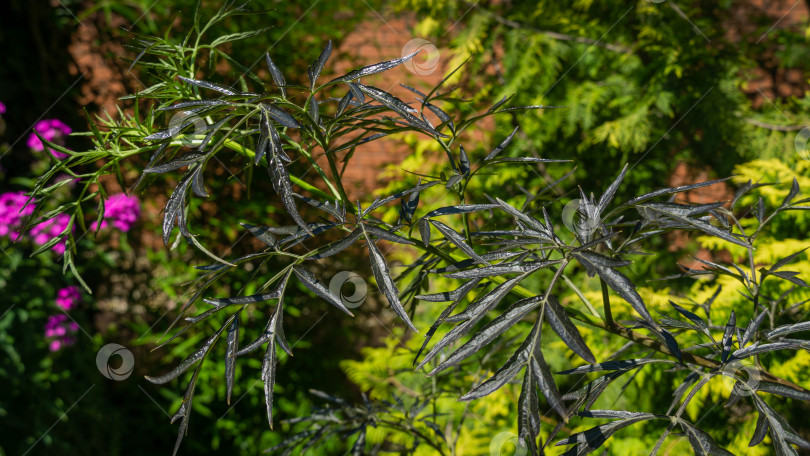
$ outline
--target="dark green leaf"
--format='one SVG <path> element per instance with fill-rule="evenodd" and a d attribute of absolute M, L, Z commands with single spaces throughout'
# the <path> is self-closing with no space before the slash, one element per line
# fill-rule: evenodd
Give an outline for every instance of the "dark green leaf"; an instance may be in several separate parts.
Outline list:
<path fill-rule="evenodd" d="M 413 53 L 398 59 L 386 61 L 360 68 L 352 71 L 343 76 L 334 79 L 329 83 L 336 82 L 342 82 L 351 81 L 370 75 L 386 71 L 395 67 L 413 58 L 419 51 Z"/>
<path fill-rule="evenodd" d="M 546 304 L 545 316 L 552 328 L 569 348 L 586 361 L 592 364 L 596 363 L 595 358 L 579 332 L 577 328 L 567 315 L 564 308 L 560 304 L 555 295 L 550 295 Z"/>
<path fill-rule="evenodd" d="M 310 81 L 310 89 L 314 90 L 317 78 L 318 78 L 326 62 L 330 56 L 332 51 L 332 44 L 330 39 L 324 48 L 318 58 L 314 61 L 312 65 L 308 67 L 307 71 Z"/>
<path fill-rule="evenodd" d="M 372 270 L 378 286 L 384 294 L 392 309 L 409 328 L 418 333 L 418 331 L 411 321 L 404 309 L 399 299 L 399 292 L 392 278 L 386 261 L 382 253 L 367 233 L 364 233 L 366 237 Z"/>
<path fill-rule="evenodd" d="M 345 306 L 341 301 L 340 297 L 336 296 L 330 292 L 331 291 L 309 271 L 299 266 L 294 266 L 293 271 L 299 279 L 308 289 L 334 306 L 351 316 L 355 316 Z"/>

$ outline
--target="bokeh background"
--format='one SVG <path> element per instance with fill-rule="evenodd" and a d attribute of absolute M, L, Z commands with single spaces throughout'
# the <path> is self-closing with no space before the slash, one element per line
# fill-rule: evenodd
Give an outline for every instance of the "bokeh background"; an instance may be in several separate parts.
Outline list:
<path fill-rule="evenodd" d="M 405 98 L 412 96 L 400 83 L 428 90 L 466 60 L 466 64 L 450 79 L 459 110 L 514 94 L 510 104 L 562 107 L 487 121 L 469 139 L 472 152 L 486 150 L 519 125 L 513 154 L 575 160 L 576 170 L 566 181 L 596 191 L 607 186 L 624 163 L 634 166 L 619 196 L 735 174 L 735 180 L 686 194 L 686 201 L 705 202 L 732 198 L 736 186 L 749 179 L 785 184 L 795 177 L 805 181 L 809 167 L 810 107 L 807 97 L 810 56 L 810 2 L 798 0 L 559 1 L 353 0 L 306 2 L 253 1 L 246 6 L 257 14 L 233 17 L 209 32 L 213 36 L 267 28 L 254 37 L 226 44 L 227 54 L 269 81 L 262 57 L 267 51 L 287 74 L 302 76 L 328 39 L 336 47 L 326 75 L 423 50 L 414 62 L 378 76 L 375 84 Z M 93 294 L 81 289 L 73 273 L 63 274 L 58 244 L 32 259 L 30 254 L 49 241 L 48 235 L 15 237 L 12 209 L 20 203 L 8 195 L 1 206 L 0 281 L 0 455 L 169 454 L 177 433 L 168 420 L 182 399 L 182 385 L 156 387 L 142 377 L 165 371 L 205 338 L 197 333 L 168 348 L 152 351 L 190 294 L 182 283 L 194 278 L 199 258 L 185 245 L 168 251 L 158 237 L 162 207 L 172 186 L 167 180 L 140 191 L 122 214 L 109 214 L 111 226 L 83 239 L 76 263 Z M 85 138 L 67 133 L 88 131 L 88 119 L 132 113 L 133 100 L 118 101 L 150 85 L 150 69 L 131 65 L 139 35 L 165 35 L 181 38 L 191 26 L 198 2 L 190 0 L 77 1 L 73 0 L 7 0 L 0 3 L 0 194 L 20 196 L 47 167 L 49 155 L 30 138 L 33 128 L 76 150 L 86 146 Z M 406 395 L 418 388 L 400 380 L 404 364 L 391 361 L 404 333 L 376 296 L 369 296 L 358 319 L 318 324 L 329 312 L 302 288 L 290 296 L 293 317 L 284 321 L 297 356 L 282 360 L 276 387 L 279 420 L 307 414 L 317 400 L 308 391 L 313 388 L 353 399 L 380 385 Z M 190 431 L 179 454 L 255 454 L 278 443 L 291 428 L 267 429 L 261 385 L 256 383 L 259 359 L 238 371 L 236 397 L 230 406 L 224 402 L 224 366 L 211 363 L 201 374 Z M 250 241 L 228 217 L 273 220 L 276 209 L 241 184 L 239 163 L 221 163 L 213 190 L 224 198 L 198 209 L 219 252 L 250 252 Z M 429 171 L 434 161 L 416 138 L 399 138 L 372 143 L 357 153 L 346 173 L 350 196 L 364 198 L 405 178 L 405 170 Z M 677 272 L 677 261 L 695 267 L 694 259 L 729 259 L 729 253 L 684 236 L 673 236 L 655 245 L 662 257 L 633 266 L 638 277 Z M 514 408 L 507 397 L 487 406 L 462 439 L 456 454 L 484 454 L 494 435 L 514 428 Z M 567 170 L 541 167 L 489 179 L 479 190 L 494 194 L 516 195 L 562 176 Z M 97 364 L 99 348 L 115 342 L 133 354 L 132 372 L 123 380 L 105 378 Z M 806 240 L 807 220 L 799 215 L 775 226 L 774 239 Z M 644 438 L 631 434 L 617 439 L 611 454 L 643 454 Z M 346 269 L 367 276 L 369 272 L 349 256 L 321 265 L 325 277 Z M 236 65 L 222 59 L 205 78 L 233 83 L 241 72 Z M 735 425 L 713 412 L 703 417 L 719 428 L 720 439 L 734 446 Z M 210 290 L 225 296 L 251 283 L 248 271 Z M 312 454 L 343 454 L 339 439 L 312 450 Z M 213 15 L 224 3 L 204 0 L 198 5 L 202 17 Z M 124 183 L 138 178 L 137 164 L 121 170 Z M 787 403 L 790 416 L 806 417 L 806 406 Z M 808 380 L 806 371 L 791 366 L 789 374 L 797 383 Z M 692 285 L 678 283 L 664 293 L 687 293 Z M 126 191 L 112 179 L 106 189 L 111 195 Z M 736 418 L 750 427 L 745 410 L 735 410 Z M 637 394 L 635 401 L 669 402 Z M 67 184 L 60 189 L 66 199 L 74 190 Z M 797 423 L 797 429 L 807 437 L 810 427 Z M 806 367 L 805 358 L 787 361 Z M 667 378 L 636 379 L 666 383 Z"/>

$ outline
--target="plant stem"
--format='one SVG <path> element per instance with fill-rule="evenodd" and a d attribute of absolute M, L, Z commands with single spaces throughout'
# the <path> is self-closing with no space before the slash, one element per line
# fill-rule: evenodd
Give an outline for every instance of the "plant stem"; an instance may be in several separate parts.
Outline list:
<path fill-rule="evenodd" d="M 614 326 L 610 304 L 608 288 L 604 280 L 600 279 L 603 302 L 604 314 L 604 318 L 606 327 L 610 328 Z"/>

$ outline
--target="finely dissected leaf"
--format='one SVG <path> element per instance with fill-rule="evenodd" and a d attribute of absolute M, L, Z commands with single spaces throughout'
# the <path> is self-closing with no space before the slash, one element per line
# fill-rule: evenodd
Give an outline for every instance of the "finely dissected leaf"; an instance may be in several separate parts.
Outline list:
<path fill-rule="evenodd" d="M 398 243 L 408 245 L 412 245 L 416 243 L 408 239 L 385 230 L 376 226 L 365 223 L 364 224 L 363 228 L 369 233 L 379 238 Z"/>
<path fill-rule="evenodd" d="M 328 302 L 349 315 L 354 316 L 345 306 L 339 297 L 332 294 L 328 288 L 321 282 L 309 271 L 299 266 L 294 266 L 293 271 L 302 283 L 311 291 Z"/>
<path fill-rule="evenodd" d="M 485 260 L 478 255 L 469 245 L 467 245 L 463 237 L 458 233 L 448 226 L 440 222 L 434 220 L 430 220 L 430 223 L 438 229 L 446 239 L 455 245 L 470 257 L 479 262 L 488 264 Z"/>
<path fill-rule="evenodd" d="M 669 300 L 670 305 L 671 305 L 680 313 L 694 323 L 696 327 L 700 329 L 703 333 L 707 335 L 712 338 L 707 322 L 692 312 L 689 311 L 675 303 Z"/>
<path fill-rule="evenodd" d="M 578 368 L 558 372 L 558 374 L 563 375 L 586 373 L 609 370 L 627 370 L 642 366 L 646 364 L 657 363 L 662 363 L 675 364 L 673 360 L 647 358 L 641 359 L 624 360 L 616 361 L 611 361 L 578 367 Z"/>
<path fill-rule="evenodd" d="M 525 373 L 520 395 L 518 401 L 518 424 L 519 436 L 523 445 L 528 442 L 530 454 L 537 454 L 536 439 L 540 429 L 540 417 L 538 401 L 534 386 L 534 380 L 535 372 L 531 369 L 527 369 Z"/>
<path fill-rule="evenodd" d="M 592 364 L 596 363 L 595 359 L 592 353 L 576 327 L 570 319 L 554 294 L 550 295 L 546 304 L 545 316 L 552 328 L 569 348 L 586 361 Z"/>
<path fill-rule="evenodd" d="M 372 270 L 379 287 L 386 297 L 392 309 L 409 328 L 418 333 L 418 331 L 411 321 L 404 309 L 399 299 L 399 292 L 392 278 L 386 261 L 382 253 L 367 233 L 364 233 L 366 237 Z"/>
<path fill-rule="evenodd" d="M 628 165 L 626 163 L 619 175 L 611 184 L 605 192 L 600 198 L 597 204 L 598 210 L 600 213 L 604 211 L 612 200 L 620 184 L 624 178 L 628 169 Z"/>
<path fill-rule="evenodd" d="M 293 195 L 312 206 L 330 214 L 340 221 L 345 221 L 345 205 L 336 200 L 332 203 L 328 202 L 322 202 L 296 193 Z"/>
<path fill-rule="evenodd" d="M 452 293 L 454 294 L 455 298 L 446 299 L 448 301 L 452 300 L 453 302 L 445 308 L 440 315 L 434 322 L 426 333 L 424 340 L 414 359 L 414 367 L 419 359 L 419 357 L 426 347 L 439 327 L 444 323 L 446 319 L 469 291 L 473 289 L 480 281 L 480 279 L 474 279 L 466 283 L 460 288 Z M 446 300 L 440 298 L 435 301 L 443 301 Z M 420 296 L 416 296 L 416 299 L 421 299 Z M 431 299 L 424 299 L 429 301 Z"/>
<path fill-rule="evenodd" d="M 467 320 L 478 321 L 487 312 L 493 309 L 516 285 L 527 277 L 529 273 L 525 273 L 508 280 L 502 283 L 482 297 L 473 302 L 463 311 L 447 318 L 447 322 L 459 322 Z"/>
<path fill-rule="evenodd" d="M 568 421 L 569 414 L 556 385 L 554 381 L 550 370 L 545 361 L 540 348 L 540 335 L 538 334 L 538 338 L 532 356 L 529 361 L 529 367 L 537 384 L 538 388 L 547 400 L 551 406 L 560 416 L 564 422 Z"/>
<path fill-rule="evenodd" d="M 651 205 L 645 205 L 646 210 L 658 214 L 672 220 L 701 231 L 705 233 L 743 247 L 748 247 L 748 244 L 735 237 L 730 231 L 726 231 L 715 226 L 701 219 L 683 216 L 676 212 Z"/>
<path fill-rule="evenodd" d="M 486 396 L 499 389 L 515 376 L 527 363 L 529 359 L 531 345 L 534 338 L 533 334 L 530 334 L 521 346 L 497 372 L 491 377 L 458 399 L 461 401 L 466 401 L 480 398 Z"/>
<path fill-rule="evenodd" d="M 402 195 L 400 202 L 400 220 L 404 220 L 406 223 L 410 224 L 413 216 L 418 206 L 419 202 L 421 179 L 421 177 L 417 184 L 417 190 L 408 195 Z"/>
<path fill-rule="evenodd" d="M 274 289 L 272 292 L 247 296 L 242 296 L 219 299 L 212 299 L 208 298 L 204 299 L 205 302 L 214 306 L 219 307 L 234 305 L 239 305 L 256 303 L 270 300 L 277 299 L 281 296 L 282 290 L 280 289 Z"/>
<path fill-rule="evenodd" d="M 803 287 L 810 287 L 808 284 L 798 277 L 794 277 L 798 274 L 798 272 L 788 271 L 778 271 L 776 272 L 772 272 L 771 275 L 787 280 L 796 285 Z"/>
<path fill-rule="evenodd" d="M 469 158 L 463 146 L 460 146 L 459 170 L 462 175 L 468 175 L 471 170 L 471 166 Z"/>
<path fill-rule="evenodd" d="M 800 188 L 796 178 L 794 176 L 792 183 L 791 188 L 788 194 L 784 199 L 780 207 L 783 208 L 787 207 L 799 192 Z"/>
<path fill-rule="evenodd" d="M 222 93 L 226 95 L 237 95 L 237 92 L 223 86 L 210 82 L 187 78 L 178 75 L 177 78 L 189 84 L 199 87 L 216 91 Z"/>
<path fill-rule="evenodd" d="M 444 274 L 444 277 L 460 279 L 479 278 L 495 276 L 499 276 L 507 274 L 522 273 L 531 272 L 557 264 L 563 260 L 551 260 L 549 261 L 530 261 L 524 262 L 504 263 L 468 270 Z"/>
<path fill-rule="evenodd" d="M 484 158 L 484 161 L 488 161 L 491 160 L 501 153 L 512 140 L 520 127 L 515 127 L 515 128 L 506 139 L 505 139 L 494 149 Z"/>
<path fill-rule="evenodd" d="M 397 113 L 409 124 L 419 129 L 436 136 L 445 137 L 447 136 L 437 131 L 427 122 L 411 114 L 411 109 L 408 105 L 398 98 L 373 86 L 367 86 L 360 84 L 355 85 L 361 91 L 366 94 L 379 103 Z"/>
<path fill-rule="evenodd" d="M 332 256 L 344 250 L 350 246 L 361 237 L 363 233 L 360 228 L 357 228 L 348 235 L 342 239 L 326 246 L 326 249 L 317 254 L 308 258 L 315 260 Z"/>
<path fill-rule="evenodd" d="M 732 340 L 736 326 L 736 318 L 735 313 L 736 312 L 732 311 L 729 319 L 724 331 L 724 333 L 721 344 L 722 348 L 721 359 L 722 362 L 726 362 L 731 351 L 732 345 Z"/>
<path fill-rule="evenodd" d="M 318 58 L 314 61 L 312 65 L 308 67 L 307 71 L 310 81 L 310 89 L 314 90 L 317 78 L 318 78 L 326 62 L 330 56 L 332 51 L 332 44 L 330 39 L 324 48 Z"/>
<path fill-rule="evenodd" d="M 268 162 L 268 168 L 274 189 L 279 195 L 288 213 L 299 226 L 310 236 L 315 236 L 307 223 L 303 220 L 298 212 L 295 202 L 293 194 L 291 181 L 285 165 L 279 156 L 272 156 Z"/>
<path fill-rule="evenodd" d="M 190 236 L 187 226 L 185 216 L 185 201 L 189 185 L 193 176 L 193 170 L 189 170 L 180 181 L 170 197 L 164 209 L 164 217 L 162 225 L 164 245 L 168 245 L 172 230 L 176 221 L 182 235 L 186 236 Z"/>
<path fill-rule="evenodd" d="M 321 124 L 320 120 L 320 116 L 319 105 L 316 98 L 313 97 L 309 99 L 309 103 L 308 112 L 316 126 Z"/>
<path fill-rule="evenodd" d="M 547 227 L 537 220 L 527 215 L 510 205 L 506 202 L 498 198 L 496 198 L 497 203 L 507 212 L 518 220 L 526 224 L 539 235 L 542 239 L 550 241 L 554 239 L 553 238 Z"/>
<path fill-rule="evenodd" d="M 438 268 L 430 269 L 429 272 L 434 273 L 445 273 L 461 271 L 481 263 L 473 259 L 466 259 L 464 260 L 450 264 L 446 266 Z M 522 254 L 521 252 L 507 251 L 500 252 L 494 252 L 486 253 L 480 256 L 486 261 L 504 260 L 518 256 Z"/>
<path fill-rule="evenodd" d="M 421 218 L 418 225 L 420 236 L 424 246 L 427 247 L 430 245 L 430 226 L 429 219 Z"/>
<path fill-rule="evenodd" d="M 577 446 L 571 448 L 563 454 L 567 456 L 582 456 L 597 450 L 614 434 L 618 431 L 633 424 L 657 418 L 656 414 L 625 412 L 619 414 L 601 413 L 599 412 L 613 412 L 611 411 L 590 411 L 586 412 L 579 412 L 578 415 L 582 416 L 600 418 L 622 418 L 620 420 L 594 427 L 583 432 L 575 434 L 556 443 L 556 446 L 574 444 Z"/>
<path fill-rule="evenodd" d="M 434 302 L 443 302 L 459 300 L 471 291 L 480 282 L 480 278 L 467 281 L 464 285 L 453 291 L 424 295 L 418 295 L 414 298 L 420 300 Z"/>
<path fill-rule="evenodd" d="M 756 332 L 764 319 L 769 313 L 762 310 L 757 317 L 752 319 L 746 329 L 742 336 L 742 338 L 739 342 L 739 347 L 744 348 L 750 340 L 752 340 L 753 336 Z M 765 338 L 770 338 L 766 332 Z"/>
<path fill-rule="evenodd" d="M 229 325 L 229 323 L 221 327 L 204 342 L 202 346 L 201 346 L 169 372 L 167 374 L 157 377 L 145 376 L 146 380 L 154 384 L 164 384 L 176 378 L 188 369 L 198 361 L 205 357 L 211 349 L 221 334 Z"/>
<path fill-rule="evenodd" d="M 732 456 L 734 455 L 720 446 L 706 433 L 697 427 L 681 419 L 677 419 L 678 423 L 687 435 L 689 441 L 697 456 Z"/>
<path fill-rule="evenodd" d="M 810 449 L 810 442 L 799 436 L 784 418 L 773 410 L 766 402 L 756 395 L 751 395 L 756 407 L 760 413 L 765 415 L 767 419 L 774 447 L 778 456 L 787 455 L 798 455 L 797 451 L 789 444 L 795 444 L 804 449 Z"/>
<path fill-rule="evenodd" d="M 149 167 L 143 170 L 143 173 L 164 173 L 175 170 L 188 165 L 196 163 L 206 156 L 202 154 L 191 153 L 182 157 L 160 165 Z"/>
<path fill-rule="evenodd" d="M 343 76 L 331 80 L 330 83 L 335 82 L 341 82 L 352 81 L 367 76 L 389 70 L 413 58 L 419 51 L 413 53 L 398 59 L 386 61 L 360 68 L 352 71 Z"/>
<path fill-rule="evenodd" d="M 772 273 L 795 259 L 804 252 L 808 248 L 805 248 L 777 261 L 769 270 Z"/>
<path fill-rule="evenodd" d="M 240 225 L 247 229 L 252 235 L 264 243 L 271 247 L 275 247 L 277 244 L 277 239 L 273 233 L 269 231 L 266 227 L 259 227 L 244 223 L 240 223 Z"/>
<path fill-rule="evenodd" d="M 275 340 L 272 336 L 268 341 L 268 342 L 265 354 L 262 363 L 262 372 L 261 377 L 264 383 L 264 387 L 266 410 L 270 429 L 273 429 L 273 412 L 272 414 L 274 387 L 277 361 Z"/>
<path fill-rule="evenodd" d="M 810 321 L 803 322 L 792 324 L 780 326 L 770 331 L 765 332 L 764 336 L 768 339 L 772 339 L 778 337 L 797 332 L 810 330 Z M 766 315 L 763 311 L 763 313 L 759 315 Z"/>
<path fill-rule="evenodd" d="M 279 88 L 282 94 L 282 96 L 286 98 L 286 81 L 281 71 L 275 64 L 270 57 L 269 53 L 266 53 L 266 62 L 272 78 L 274 82 Z"/>
<path fill-rule="evenodd" d="M 730 355 L 732 355 L 730 359 L 744 359 L 752 356 L 777 350 L 792 349 L 799 349 L 803 347 L 793 342 L 778 342 L 767 344 L 762 344 L 758 341 L 753 344 L 754 345 L 737 350 Z"/>
<path fill-rule="evenodd" d="M 750 442 L 748 446 L 752 447 L 757 445 L 763 441 L 766 435 L 769 428 L 767 419 L 764 413 L 759 413 L 754 433 Z"/>
<path fill-rule="evenodd" d="M 636 291 L 635 286 L 628 278 L 619 272 L 612 268 L 618 264 L 617 261 L 589 251 L 581 251 L 571 255 L 583 265 L 590 276 L 598 274 L 601 279 L 624 299 L 649 323 L 654 327 L 658 326 L 652 318 L 643 301 Z"/>
<path fill-rule="evenodd" d="M 536 296 L 536 297 L 523 299 L 517 302 L 474 335 L 471 339 L 450 355 L 427 375 L 431 376 L 457 364 L 480 350 L 497 337 L 502 334 L 544 302 L 542 296 Z"/>
<path fill-rule="evenodd" d="M 239 318 L 239 315 L 237 312 L 236 317 L 228 328 L 227 341 L 227 347 L 225 363 L 226 393 L 226 401 L 230 406 L 231 397 L 233 389 L 235 374 L 235 368 L 236 354 L 238 350 Z"/>
<path fill-rule="evenodd" d="M 281 125 L 285 127 L 292 128 L 301 128 L 301 125 L 290 114 L 275 106 L 271 104 L 264 103 L 260 105 L 261 109 L 266 112 L 268 116 L 272 118 Z"/>
<path fill-rule="evenodd" d="M 445 215 L 453 215 L 474 212 L 484 210 L 490 210 L 499 207 L 497 204 L 472 204 L 468 205 L 460 205 L 444 207 L 434 210 L 425 215 L 423 218 L 430 218 Z"/>
<path fill-rule="evenodd" d="M 810 401 L 810 391 L 804 389 L 800 390 L 777 383 L 764 380 L 759 380 L 755 386 L 756 391 L 760 391 L 778 395 L 780 396 L 787 397 L 803 401 Z"/>
<path fill-rule="evenodd" d="M 676 187 L 662 189 L 647 193 L 638 197 L 632 199 L 621 205 L 626 206 L 635 205 L 639 203 L 659 196 L 683 192 L 713 185 L 723 182 L 730 179 L 730 177 L 720 179 Z"/>
<path fill-rule="evenodd" d="M 275 308 L 271 317 L 268 321 L 264 330 L 257 338 L 237 351 L 236 356 L 239 357 L 243 356 L 259 348 L 263 345 L 268 342 L 272 343 L 275 339 L 279 319 L 283 310 L 280 304 Z"/>

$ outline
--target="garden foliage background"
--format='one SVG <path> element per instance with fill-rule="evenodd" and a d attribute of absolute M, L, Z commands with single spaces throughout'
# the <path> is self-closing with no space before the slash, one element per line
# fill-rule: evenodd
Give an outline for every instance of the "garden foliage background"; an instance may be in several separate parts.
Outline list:
<path fill-rule="evenodd" d="M 575 172 L 568 167 L 515 167 L 476 181 L 472 191 L 508 199 L 565 177 L 553 203 L 558 211 L 576 195 L 574 181 L 587 191 L 604 189 L 626 162 L 633 167 L 617 199 L 662 187 L 733 175 L 732 181 L 685 195 L 691 203 L 730 199 L 735 189 L 749 180 L 777 184 L 757 190 L 766 202 L 778 206 L 795 177 L 804 189 L 810 188 L 808 77 L 809 3 L 741 1 L 615 2 L 569 1 L 474 2 L 431 0 L 315 2 L 250 2 L 248 8 L 259 13 L 229 18 L 208 32 L 211 38 L 258 29 L 261 33 L 220 46 L 221 54 L 200 55 L 206 78 L 230 84 L 240 75 L 239 63 L 254 62 L 268 51 L 287 74 L 303 74 L 328 39 L 334 41 L 339 66 L 351 68 L 401 56 L 404 47 L 415 38 L 427 57 L 417 68 L 398 68 L 374 79 L 383 88 L 403 83 L 429 90 L 447 71 L 467 62 L 449 81 L 458 96 L 445 107 L 467 113 L 510 94 L 515 105 L 546 105 L 563 107 L 498 118 L 471 135 L 477 146 L 469 155 L 482 156 L 519 125 L 510 155 L 574 160 Z M 0 236 L 0 380 L 0 454 L 162 454 L 171 450 L 177 433 L 167 418 L 180 405 L 182 389 L 152 386 L 142 378 L 179 361 L 207 335 L 201 332 L 159 351 L 151 351 L 189 295 L 181 284 L 196 277 L 188 265 L 205 262 L 184 244 L 167 251 L 159 240 L 160 211 L 175 182 L 167 177 L 104 211 L 98 234 L 80 238 L 75 270 L 63 274 L 60 246 L 47 243 L 58 231 L 59 219 L 22 234 L 15 213 L 50 158 L 30 130 L 72 148 L 87 147 L 87 137 L 67 135 L 88 130 L 88 119 L 134 112 L 135 100 L 115 100 L 150 84 L 149 68 L 130 68 L 135 34 L 162 35 L 179 40 L 190 28 L 197 1 L 9 1 L 0 4 L 0 39 L 5 61 L 0 67 Z M 190 432 L 179 454 L 253 454 L 275 445 L 297 428 L 283 420 L 306 415 L 324 401 L 310 392 L 311 388 L 359 402 L 362 392 L 377 400 L 411 400 L 437 388 L 461 392 L 470 381 L 426 378 L 411 366 L 422 339 L 407 333 L 377 295 L 370 294 L 354 319 L 330 317 L 327 324 L 317 324 L 329 311 L 302 287 L 288 297 L 286 331 L 297 356 L 282 359 L 276 383 L 278 428 L 268 430 L 262 389 L 254 383 L 260 360 L 238 368 L 234 402 L 225 403 L 224 364 L 210 363 L 201 373 Z M 207 182 L 218 203 L 197 206 L 195 218 L 204 219 L 207 238 L 221 240 L 215 251 L 251 252 L 250 240 L 232 218 L 273 220 L 278 210 L 263 195 L 270 187 L 244 185 L 251 178 L 239 163 L 222 163 L 217 180 Z M 437 152 L 414 136 L 401 136 L 355 152 L 366 157 L 354 172 L 354 194 L 413 187 L 414 173 L 430 174 L 437 165 Z M 468 404 L 444 398 L 439 405 L 458 434 L 452 446 L 456 454 L 487 454 L 495 437 L 516 431 L 516 387 Z M 676 274 L 679 264 L 741 255 L 732 246 L 695 237 L 671 236 L 659 242 L 655 259 L 638 259 L 630 269 L 636 279 Z M 756 420 L 749 409 L 722 410 L 723 385 L 719 384 L 689 406 L 690 419 L 703 421 L 734 454 L 744 454 Z M 665 311 L 672 296 L 688 296 L 700 303 L 722 286 L 712 319 L 723 323 L 732 309 L 745 302 L 732 281 L 643 282 L 639 291 L 651 309 Z M 773 261 L 807 246 L 809 222 L 803 212 L 793 212 L 773 225 L 756 261 Z M 669 376 L 642 373 L 610 397 L 621 403 L 666 408 L 671 399 L 654 393 L 677 387 Z M 133 373 L 121 381 L 105 378 L 96 362 L 100 347 L 116 342 L 133 353 Z M 775 374 L 802 385 L 810 384 L 807 351 L 798 351 L 768 366 Z M 610 454 L 646 454 L 658 437 L 635 429 L 611 439 Z M 807 404 L 785 400 L 780 409 L 803 437 L 810 437 Z M 101 187 L 110 195 L 122 193 L 137 179 L 143 163 L 124 169 Z M 342 258 L 319 266 L 324 277 L 349 270 L 372 282 L 367 266 Z M 211 295 L 226 296 L 255 285 L 247 271 L 217 284 Z M 386 441 L 408 446 L 409 433 L 381 429 L 366 436 L 371 443 Z M 561 343 L 547 354 L 553 371 L 564 369 L 572 355 Z M 414 314 L 414 325 L 427 328 L 442 308 L 427 308 Z M 347 444 L 333 437 L 312 454 L 338 454 Z M 70 200 L 76 190 L 66 181 L 46 204 Z M 603 348 L 597 360 L 621 348 L 620 340 L 587 340 Z M 601 300 L 598 285 L 580 272 L 587 299 Z M 221 6 L 220 2 L 202 1 L 200 15 L 210 18 Z M 795 269 L 808 278 L 810 261 L 804 254 Z M 669 452 L 687 451 L 689 445 L 675 440 Z M 791 311 L 804 314 L 810 307 L 800 300 Z M 550 417 L 540 432 L 545 437 L 555 425 Z M 418 454 L 434 454 L 424 445 L 412 450 Z M 580 300 L 574 295 L 560 297 L 564 304 Z M 399 265 L 414 259 L 403 250 Z M 93 294 L 83 290 L 77 271 Z M 267 317 L 258 308 L 250 318 Z"/>

